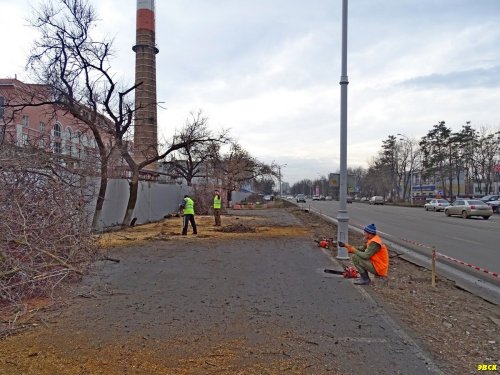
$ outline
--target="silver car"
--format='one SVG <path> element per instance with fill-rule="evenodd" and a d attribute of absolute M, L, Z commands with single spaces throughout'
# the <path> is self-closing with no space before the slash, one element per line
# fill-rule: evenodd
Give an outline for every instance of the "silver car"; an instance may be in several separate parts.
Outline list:
<path fill-rule="evenodd" d="M 425 211 L 435 211 L 433 212 L 440 211 L 444 211 L 445 208 L 451 204 L 446 200 L 444 199 L 433 199 L 424 205 Z"/>
<path fill-rule="evenodd" d="M 444 213 L 448 216 L 455 215 L 459 215 L 464 218 L 468 218 L 472 216 L 481 216 L 485 219 L 489 219 L 493 212 L 492 208 L 482 201 L 480 200 L 462 199 L 458 199 L 450 205 L 444 209 Z"/>
<path fill-rule="evenodd" d="M 306 203 L 306 199 L 304 194 L 297 194 L 296 198 L 296 202 L 299 203 L 301 202 Z"/>
<path fill-rule="evenodd" d="M 369 200 L 369 205 L 384 205 L 384 198 L 381 196 L 372 196 Z"/>

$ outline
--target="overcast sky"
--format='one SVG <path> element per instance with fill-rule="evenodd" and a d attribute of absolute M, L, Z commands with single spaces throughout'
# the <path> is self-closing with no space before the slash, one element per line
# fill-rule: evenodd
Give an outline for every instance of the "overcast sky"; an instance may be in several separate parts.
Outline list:
<path fill-rule="evenodd" d="M 283 180 L 292 183 L 304 178 L 314 179 L 339 169 L 341 41 L 341 0 L 161 0 L 156 2 L 157 42 L 160 52 L 157 56 L 158 100 L 164 102 L 163 109 L 159 109 L 159 136 L 168 137 L 183 125 L 190 112 L 202 109 L 213 129 L 227 128 L 252 155 L 263 161 L 286 165 L 282 170 Z M 348 167 L 367 166 L 388 136 L 401 133 L 411 138 L 421 138 L 440 120 L 456 131 L 468 120 L 477 129 L 484 126 L 496 131 L 500 125 L 500 0 L 350 0 L 349 6 L 348 51 Z M 0 76 L 29 80 L 24 70 L 27 54 L 35 34 L 27 25 L 26 19 L 31 11 L 28 0 L 0 0 L 2 47 L 0 62 Z M 134 56 L 136 0 L 93 0 L 100 17 L 99 31 L 115 38 L 116 59 L 113 65 L 119 78 L 130 84 L 134 81 Z"/>

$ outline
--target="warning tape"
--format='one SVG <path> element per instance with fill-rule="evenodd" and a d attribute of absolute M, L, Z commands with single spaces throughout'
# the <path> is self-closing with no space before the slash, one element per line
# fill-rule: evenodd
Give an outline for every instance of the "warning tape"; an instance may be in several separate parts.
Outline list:
<path fill-rule="evenodd" d="M 436 251 L 436 255 L 443 258 L 447 259 L 465 266 L 492 276 L 496 278 L 500 278 L 499 272 L 492 272 L 488 270 L 471 264 L 451 257 Z M 403 241 L 411 244 L 417 246 L 425 248 L 431 249 L 433 248 L 429 246 L 424 244 L 419 243 L 415 241 L 403 238 L 398 238 Z M 355 224 L 362 229 L 364 227 L 359 223 L 351 221 L 351 224 Z M 397 238 L 391 235 L 384 233 L 385 236 Z"/>
<path fill-rule="evenodd" d="M 476 270 L 492 276 L 496 278 L 500 278 L 499 273 L 495 272 L 492 272 L 488 270 L 471 264 L 454 258 L 438 252 L 436 252 L 436 255 L 441 257 L 447 259 Z M 402 238 L 399 238 L 405 242 L 410 243 L 414 245 L 430 249 L 433 249 L 427 245 L 421 244 L 417 242 L 410 240 Z"/>

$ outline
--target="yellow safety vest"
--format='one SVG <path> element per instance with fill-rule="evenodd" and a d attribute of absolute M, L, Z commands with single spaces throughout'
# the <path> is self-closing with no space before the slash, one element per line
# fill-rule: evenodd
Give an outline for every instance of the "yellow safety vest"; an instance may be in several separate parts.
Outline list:
<path fill-rule="evenodd" d="M 216 209 L 220 209 L 221 207 L 221 201 L 220 196 L 216 195 L 214 196 L 213 207 Z"/>
<path fill-rule="evenodd" d="M 185 199 L 184 197 L 185 203 L 185 205 L 183 211 L 184 215 L 190 214 L 194 215 L 194 202 L 191 198 L 187 197 Z"/>

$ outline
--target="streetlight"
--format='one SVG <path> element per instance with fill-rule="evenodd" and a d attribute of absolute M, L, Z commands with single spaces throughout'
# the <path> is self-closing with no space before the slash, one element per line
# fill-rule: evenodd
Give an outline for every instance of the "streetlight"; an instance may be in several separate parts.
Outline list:
<path fill-rule="evenodd" d="M 278 168 L 278 173 L 279 185 L 279 189 L 280 199 L 282 196 L 282 187 L 281 172 L 281 168 L 283 168 L 287 166 L 286 162 L 285 164 L 281 165 L 278 164 L 277 166 Z"/>
<path fill-rule="evenodd" d="M 347 72 L 347 44 L 348 22 L 348 0 L 342 0 L 342 47 L 340 84 L 341 88 L 340 113 L 340 165 L 339 208 L 337 215 L 338 228 L 337 233 L 337 240 L 340 242 L 348 243 L 348 234 L 349 218 L 347 210 L 347 121 L 347 96 L 348 92 L 347 87 L 349 83 Z M 337 259 L 349 259 L 347 248 L 338 246 Z"/>
<path fill-rule="evenodd" d="M 405 135 L 398 133 L 397 135 L 402 137 L 405 138 L 410 146 L 410 169 L 409 173 L 410 177 L 410 205 L 413 206 L 413 195 L 412 190 L 413 182 L 412 184 L 413 176 L 413 162 L 414 164 L 413 157 L 413 144 L 411 140 Z"/>

